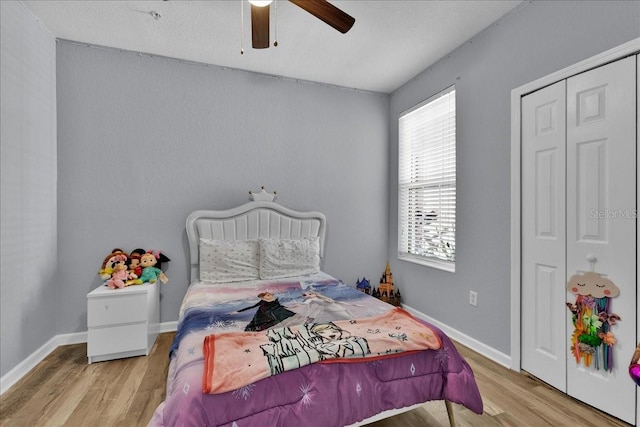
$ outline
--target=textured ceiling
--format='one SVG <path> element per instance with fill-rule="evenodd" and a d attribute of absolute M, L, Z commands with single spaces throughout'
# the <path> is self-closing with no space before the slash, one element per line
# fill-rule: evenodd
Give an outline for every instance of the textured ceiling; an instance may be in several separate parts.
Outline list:
<path fill-rule="evenodd" d="M 164 56 L 197 62 L 375 92 L 390 93 L 522 3 L 518 1 L 497 0 L 461 1 L 412 1 L 394 0 L 378 1 L 358 0 L 330 2 L 356 19 L 355 26 L 346 34 L 340 33 L 286 0 L 278 0 L 271 7 L 271 43 L 277 30 L 278 46 L 259 50 L 251 49 L 251 30 L 249 5 L 246 1 L 234 0 L 191 1 L 181 0 L 158 1 L 22 1 L 56 38 Z M 151 12 L 157 12 L 162 16 L 156 20 Z M 239 54 L 244 45 L 244 54 Z"/>

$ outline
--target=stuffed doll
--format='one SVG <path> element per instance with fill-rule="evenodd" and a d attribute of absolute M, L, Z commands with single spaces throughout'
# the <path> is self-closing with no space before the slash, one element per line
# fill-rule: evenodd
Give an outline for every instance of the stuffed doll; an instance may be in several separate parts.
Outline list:
<path fill-rule="evenodd" d="M 128 270 L 128 260 L 127 255 L 123 252 L 116 254 L 109 258 L 108 264 L 112 267 L 109 269 L 113 270 L 111 276 L 105 281 L 105 285 L 111 289 L 122 288 L 134 284 L 140 284 L 142 283 L 135 274 Z"/>
<path fill-rule="evenodd" d="M 128 277 L 128 273 L 126 263 L 126 256 L 122 255 L 116 255 L 116 263 L 114 266 L 114 271 L 111 276 L 107 281 L 106 284 L 110 289 L 120 288 L 124 288 L 126 285 L 125 281 Z"/>
<path fill-rule="evenodd" d="M 165 263 L 170 261 L 170 259 L 159 251 L 157 251 L 157 257 L 156 255 L 157 260 L 157 264 L 154 266 L 161 269 L 163 269 L 162 263 Z"/>
<path fill-rule="evenodd" d="M 140 265 L 142 268 L 142 273 L 139 278 L 142 283 L 155 283 L 159 279 L 163 283 L 167 283 L 168 279 L 161 269 L 156 267 L 162 255 L 158 252 L 155 253 L 151 250 L 146 252 L 141 256 L 140 261 Z M 169 259 L 165 257 L 167 261 Z"/>
<path fill-rule="evenodd" d="M 119 261 L 120 255 L 124 255 L 128 259 L 128 255 L 118 248 L 114 248 L 109 255 L 106 256 L 98 273 L 101 278 L 105 282 L 110 279 L 115 270 L 115 266 Z"/>
<path fill-rule="evenodd" d="M 129 260 L 129 271 L 130 275 L 135 276 L 136 282 L 131 284 L 140 284 L 143 282 L 139 278 L 142 274 L 142 267 L 140 264 L 140 260 L 142 256 L 146 251 L 143 249 L 135 249 L 130 253 Z"/>

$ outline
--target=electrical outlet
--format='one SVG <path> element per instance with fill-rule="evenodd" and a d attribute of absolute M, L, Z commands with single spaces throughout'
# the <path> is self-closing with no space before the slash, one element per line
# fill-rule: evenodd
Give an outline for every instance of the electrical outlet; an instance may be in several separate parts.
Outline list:
<path fill-rule="evenodd" d="M 470 291 L 469 296 L 469 304 L 477 307 L 477 292 L 473 291 Z"/>

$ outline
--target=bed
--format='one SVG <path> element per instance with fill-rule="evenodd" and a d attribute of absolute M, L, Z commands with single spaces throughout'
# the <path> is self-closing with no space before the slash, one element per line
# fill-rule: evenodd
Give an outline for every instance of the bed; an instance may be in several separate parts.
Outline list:
<path fill-rule="evenodd" d="M 156 410 L 148 426 L 358 426 L 414 408 L 427 401 L 444 400 L 450 422 L 454 426 L 452 402 L 463 405 L 475 413 L 482 414 L 482 401 L 471 369 L 445 334 L 434 326 L 416 319 L 402 310 L 363 293 L 320 270 L 320 261 L 325 249 L 326 218 L 319 212 L 297 212 L 268 200 L 255 200 L 232 209 L 194 211 L 187 219 L 191 282 L 181 305 L 176 335 L 171 348 L 165 399 Z"/>

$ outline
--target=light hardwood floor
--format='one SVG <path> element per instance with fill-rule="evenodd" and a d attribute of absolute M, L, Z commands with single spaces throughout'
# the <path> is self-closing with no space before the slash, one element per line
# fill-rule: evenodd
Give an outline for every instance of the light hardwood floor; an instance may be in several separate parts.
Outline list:
<path fill-rule="evenodd" d="M 88 365 L 86 357 L 86 343 L 59 347 L 13 387 L 0 397 L 0 426 L 72 426 L 121 426 L 125 427 L 146 426 L 158 404 L 164 399 L 169 347 L 174 333 L 165 333 L 160 335 L 150 355 Z M 453 405 L 457 426 L 515 426 L 519 427 L 560 426 L 582 427 L 593 426 L 630 426 L 582 404 L 527 375 L 513 372 L 460 345 L 456 345 L 473 369 L 484 403 L 485 414 L 477 415 L 459 405 Z M 418 427 L 449 426 L 444 402 L 429 402 L 419 408 L 392 418 L 373 423 L 370 427 Z"/>

